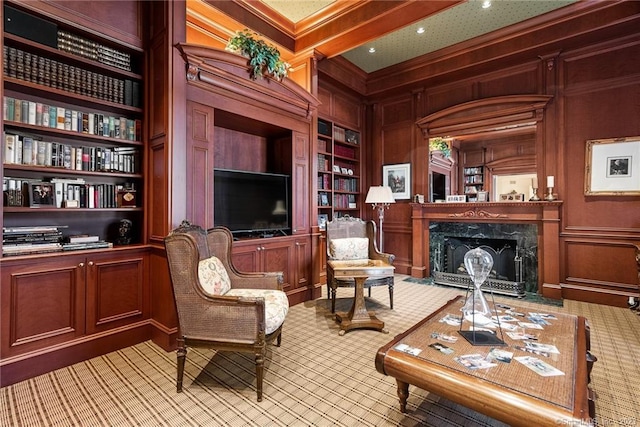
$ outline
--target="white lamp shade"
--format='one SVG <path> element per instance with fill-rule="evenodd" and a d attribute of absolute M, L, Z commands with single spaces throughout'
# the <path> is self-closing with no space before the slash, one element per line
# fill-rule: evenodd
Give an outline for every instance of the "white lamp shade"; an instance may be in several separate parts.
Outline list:
<path fill-rule="evenodd" d="M 369 190 L 366 198 L 365 203 L 375 204 L 390 203 L 395 203 L 394 197 L 390 187 L 386 186 L 372 186 Z"/>

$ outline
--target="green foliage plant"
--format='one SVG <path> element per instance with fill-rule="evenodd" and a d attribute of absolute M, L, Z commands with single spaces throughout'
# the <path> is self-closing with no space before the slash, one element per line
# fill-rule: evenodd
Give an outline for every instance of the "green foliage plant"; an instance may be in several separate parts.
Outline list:
<path fill-rule="evenodd" d="M 230 38 L 225 49 L 231 52 L 237 53 L 249 58 L 249 64 L 251 67 L 250 77 L 254 80 L 268 76 L 280 81 L 288 75 L 290 65 L 281 59 L 279 50 L 274 46 L 267 43 L 263 40 L 257 38 L 258 35 L 247 29 L 236 32 L 234 36 Z"/>
<path fill-rule="evenodd" d="M 451 149 L 448 143 L 444 138 L 441 137 L 429 138 L 429 147 L 430 151 L 441 151 L 444 157 L 450 158 L 451 154 Z"/>

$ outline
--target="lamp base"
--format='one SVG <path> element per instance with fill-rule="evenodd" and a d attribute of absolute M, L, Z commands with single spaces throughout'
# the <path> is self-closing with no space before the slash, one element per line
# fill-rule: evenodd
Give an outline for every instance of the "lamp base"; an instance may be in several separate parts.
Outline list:
<path fill-rule="evenodd" d="M 470 344 L 479 346 L 483 345 L 500 346 L 506 346 L 505 342 L 499 338 L 498 338 L 496 334 L 486 331 L 481 331 L 465 330 L 463 331 L 459 331 L 459 334 L 463 336 Z"/>

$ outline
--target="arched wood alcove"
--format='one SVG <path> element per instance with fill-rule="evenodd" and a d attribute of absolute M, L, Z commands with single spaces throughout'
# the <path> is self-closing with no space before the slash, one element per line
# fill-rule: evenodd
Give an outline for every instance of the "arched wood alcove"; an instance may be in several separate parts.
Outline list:
<path fill-rule="evenodd" d="M 422 131 L 424 143 L 428 145 L 429 138 L 438 137 L 452 138 L 455 147 L 464 150 L 464 145 L 474 141 L 483 141 L 529 135 L 535 142 L 534 153 L 520 153 L 516 150 L 512 153 L 503 154 L 497 158 L 488 158 L 482 162 L 487 168 L 485 179 L 490 183 L 493 176 L 513 173 L 514 170 L 535 173 L 543 170 L 537 159 L 543 157 L 536 155 L 544 149 L 544 133 L 542 128 L 544 120 L 544 111 L 553 96 L 548 95 L 508 95 L 471 101 L 453 106 L 426 116 L 415 123 Z M 449 178 L 452 183 L 452 194 L 457 186 L 456 171 L 452 170 Z M 431 183 L 432 172 L 439 167 L 430 162 L 427 181 Z M 512 168 L 517 164 L 517 169 Z"/>

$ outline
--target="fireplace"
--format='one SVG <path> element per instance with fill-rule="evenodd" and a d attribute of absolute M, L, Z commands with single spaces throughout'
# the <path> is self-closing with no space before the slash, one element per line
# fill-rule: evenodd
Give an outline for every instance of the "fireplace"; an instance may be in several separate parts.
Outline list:
<path fill-rule="evenodd" d="M 473 247 L 485 245 L 506 259 L 499 260 L 495 267 L 505 268 L 496 275 L 507 277 L 504 293 L 521 296 L 525 292 L 537 292 L 546 297 L 560 299 L 561 295 L 559 262 L 560 254 L 559 242 L 561 201 L 548 202 L 486 202 L 464 203 L 412 203 L 412 258 L 411 275 L 417 278 L 432 277 L 439 282 L 448 281 L 447 285 L 467 287 L 462 277 L 468 275 L 457 271 L 459 262 L 450 258 Z"/>
<path fill-rule="evenodd" d="M 472 283 L 464 266 L 464 256 L 468 250 L 478 247 L 486 251 L 492 256 L 493 262 L 492 272 L 483 289 L 510 296 L 524 297 L 526 291 L 537 292 L 537 226 L 530 224 L 504 224 L 496 225 L 477 223 L 476 224 L 436 222 L 431 224 L 430 255 L 431 275 L 437 284 L 466 288 Z"/>

